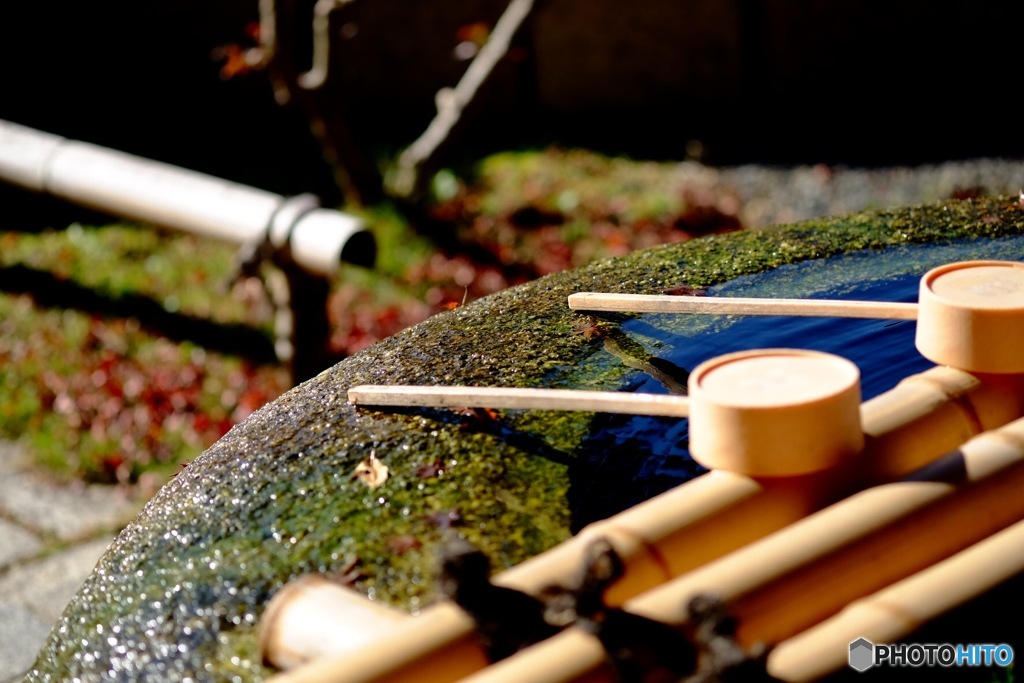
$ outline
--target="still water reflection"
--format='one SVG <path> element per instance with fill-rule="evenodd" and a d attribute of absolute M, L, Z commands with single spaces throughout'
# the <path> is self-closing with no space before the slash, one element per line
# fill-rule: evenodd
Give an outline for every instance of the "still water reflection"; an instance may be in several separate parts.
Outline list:
<path fill-rule="evenodd" d="M 863 400 L 887 391 L 904 378 L 934 365 L 919 354 L 914 345 L 915 321 L 765 316 L 695 316 L 645 315 L 622 324 L 623 331 L 643 343 L 651 353 L 689 370 L 709 358 L 736 351 L 775 347 L 812 349 L 844 356 L 860 367 Z M 696 476 L 704 470 L 689 457 L 687 420 L 643 416 L 597 415 L 588 438 L 579 448 L 572 492 L 575 528 L 619 511 Z M 928 269 L 945 263 L 976 259 L 1024 260 L 1024 238 L 994 241 L 985 240 L 894 248 L 879 252 L 861 252 L 826 260 L 808 262 L 733 281 L 710 289 L 708 296 L 816 298 L 902 302 L 917 302 L 920 278 Z M 655 379 L 638 371 L 629 377 L 622 390 L 664 394 L 668 391 Z"/>

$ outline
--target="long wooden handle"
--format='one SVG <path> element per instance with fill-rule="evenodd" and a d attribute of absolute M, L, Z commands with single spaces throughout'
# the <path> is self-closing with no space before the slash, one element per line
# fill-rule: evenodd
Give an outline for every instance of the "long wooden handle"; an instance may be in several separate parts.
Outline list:
<path fill-rule="evenodd" d="M 687 417 L 689 413 L 689 401 L 685 396 L 560 389 L 440 386 L 372 385 L 361 385 L 348 389 L 348 400 L 355 405 L 388 406 L 445 407 L 471 407 L 566 410 L 677 417 Z"/>
<path fill-rule="evenodd" d="M 569 295 L 568 300 L 569 307 L 574 310 L 659 313 L 724 314 L 743 315 L 782 315 L 917 320 L 918 305 L 913 303 L 796 299 L 701 297 L 580 292 Z"/>

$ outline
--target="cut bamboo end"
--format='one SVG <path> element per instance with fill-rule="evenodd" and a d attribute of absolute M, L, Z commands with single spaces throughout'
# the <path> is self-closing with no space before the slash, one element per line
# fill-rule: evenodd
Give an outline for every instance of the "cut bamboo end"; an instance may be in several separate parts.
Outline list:
<path fill-rule="evenodd" d="M 475 632 L 472 619 L 452 602 L 444 601 L 427 607 L 418 615 L 398 624 L 385 635 L 371 640 L 358 649 L 329 654 L 298 667 L 277 674 L 270 679 L 274 683 L 352 683 L 358 682 L 397 683 L 451 683 L 487 666 L 488 662 Z M 347 615 L 335 613 L 334 618 L 340 627 L 352 628 Z"/>
<path fill-rule="evenodd" d="M 926 273 L 921 282 L 919 297 L 921 309 L 915 343 L 921 354 L 934 362 L 976 372 L 1005 373 L 1024 373 L 1024 263 L 1004 261 L 969 261 L 941 266 Z"/>
<path fill-rule="evenodd" d="M 728 354 L 709 360 L 693 370 L 688 381 L 691 400 L 690 448 L 692 457 L 705 466 L 757 477 L 795 476 L 831 468 L 859 453 L 864 443 L 860 419 L 860 396 L 859 371 L 853 363 L 840 357 L 820 352 L 788 349 L 767 349 Z"/>
<path fill-rule="evenodd" d="M 560 389 L 530 388 L 384 385 L 361 385 L 348 389 L 348 400 L 355 405 L 379 406 L 434 407 L 464 408 L 468 407 L 563 410 L 649 415 L 673 417 L 685 417 L 689 415 L 689 401 L 685 396 Z"/>
<path fill-rule="evenodd" d="M 918 305 L 913 303 L 798 299 L 693 297 L 681 296 L 582 292 L 569 295 L 568 304 L 572 310 L 589 311 L 650 313 L 677 313 L 727 315 L 772 315 L 891 319 L 914 320 L 918 318 Z"/>
<path fill-rule="evenodd" d="M 412 619 L 410 615 L 369 599 L 361 594 L 319 575 L 311 574 L 295 579 L 281 588 L 269 603 L 260 623 L 260 649 L 266 662 L 283 669 L 290 669 L 306 662 L 327 656 L 353 653 L 389 634 L 395 627 Z"/>

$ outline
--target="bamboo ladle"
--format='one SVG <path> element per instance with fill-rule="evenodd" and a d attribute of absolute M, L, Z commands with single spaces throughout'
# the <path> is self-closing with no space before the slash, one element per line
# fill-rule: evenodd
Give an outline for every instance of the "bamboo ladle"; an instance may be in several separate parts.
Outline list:
<path fill-rule="evenodd" d="M 915 343 L 920 354 L 936 363 L 974 372 L 1024 373 L 1024 262 L 979 260 L 947 264 L 929 270 L 921 279 L 918 304 L 911 303 L 791 299 L 722 298 L 580 292 L 567 297 L 572 310 L 665 313 L 812 316 L 918 320 Z"/>

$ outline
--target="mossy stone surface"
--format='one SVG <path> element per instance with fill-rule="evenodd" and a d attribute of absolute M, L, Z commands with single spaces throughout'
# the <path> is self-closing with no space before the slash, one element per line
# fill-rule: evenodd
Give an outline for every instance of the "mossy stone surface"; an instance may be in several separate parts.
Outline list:
<path fill-rule="evenodd" d="M 710 237 L 653 249 L 546 277 L 442 314 L 371 347 L 287 393 L 240 424 L 169 482 L 116 540 L 66 610 L 26 680 L 259 680 L 272 673 L 260 665 L 256 644 L 258 621 L 267 602 L 285 582 L 306 572 L 336 573 L 356 560 L 363 576 L 354 585 L 374 598 L 415 610 L 431 601 L 434 553 L 444 528 L 453 526 L 491 557 L 500 570 L 565 540 L 573 528 L 573 512 L 567 502 L 574 445 L 586 431 L 590 414 L 510 411 L 495 416 L 446 410 L 359 410 L 346 402 L 346 388 L 362 383 L 542 386 L 613 389 L 630 368 L 579 329 L 583 317 L 568 310 L 565 297 L 576 290 L 657 293 L 684 283 L 698 288 L 795 262 L 865 249 L 975 237 L 994 238 L 1024 234 L 1024 211 L 1016 198 L 1001 197 L 906 208 Z M 390 470 L 386 483 L 374 489 L 352 476 L 358 464 L 372 454 Z"/>

